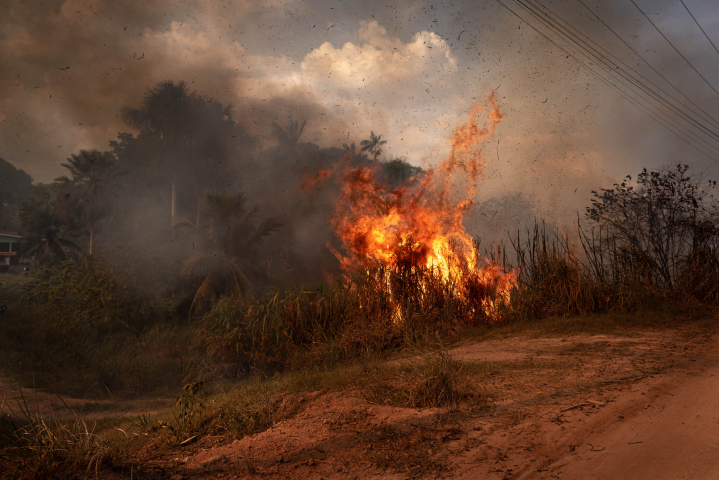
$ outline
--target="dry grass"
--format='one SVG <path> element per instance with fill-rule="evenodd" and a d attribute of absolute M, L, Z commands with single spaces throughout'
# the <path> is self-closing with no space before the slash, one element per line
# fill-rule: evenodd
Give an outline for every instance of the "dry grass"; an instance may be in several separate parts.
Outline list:
<path fill-rule="evenodd" d="M 375 377 L 366 381 L 367 399 L 375 403 L 414 408 L 423 408 L 444 407 L 455 409 L 459 407 L 460 402 L 474 402 L 481 401 L 482 395 L 469 381 L 468 372 L 463 364 L 453 359 L 445 353 L 436 352 L 429 354 L 425 354 L 408 362 L 394 370 L 386 370 L 382 372 L 375 372 Z"/>
<path fill-rule="evenodd" d="M 63 421 L 57 417 L 45 418 L 39 411 L 33 412 L 23 397 L 22 401 L 17 403 L 15 409 L 8 405 L 3 405 L 0 409 L 0 465 L 4 471 L 3 478 L 47 479 L 56 478 L 67 478 L 81 471 L 97 473 L 117 461 L 117 452 L 94 432 L 96 425 L 90 425 L 73 414 L 73 420 Z"/>

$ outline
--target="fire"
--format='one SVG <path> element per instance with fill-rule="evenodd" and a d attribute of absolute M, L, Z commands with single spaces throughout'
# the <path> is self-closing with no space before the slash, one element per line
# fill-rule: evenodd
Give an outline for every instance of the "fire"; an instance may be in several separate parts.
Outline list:
<path fill-rule="evenodd" d="M 344 270 L 355 270 L 377 265 L 386 267 L 389 276 L 403 268 L 422 267 L 439 275 L 444 282 L 449 283 L 463 295 L 483 295 L 481 302 L 485 314 L 491 318 L 500 303 L 509 301 L 509 293 L 517 281 L 513 272 L 505 273 L 500 267 L 481 258 L 471 237 L 465 230 L 463 220 L 473 203 L 473 198 L 485 164 L 481 146 L 491 137 L 503 117 L 494 94 L 490 94 L 486 107 L 477 105 L 471 108 L 467 123 L 457 128 L 450 138 L 450 152 L 439 165 L 409 180 L 399 187 L 391 190 L 380 178 L 379 165 L 352 167 L 350 153 L 331 170 L 324 170 L 305 181 L 305 186 L 313 185 L 335 173 L 339 173 L 342 186 L 331 221 L 332 228 L 342 243 L 345 255 L 333 249 Z M 487 125 L 479 124 L 482 113 L 488 113 Z"/>

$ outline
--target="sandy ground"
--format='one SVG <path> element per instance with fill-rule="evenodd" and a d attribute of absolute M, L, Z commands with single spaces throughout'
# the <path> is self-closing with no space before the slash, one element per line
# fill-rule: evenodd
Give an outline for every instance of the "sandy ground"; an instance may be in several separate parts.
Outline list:
<path fill-rule="evenodd" d="M 171 479 L 248 478 L 333 480 L 429 478 L 492 479 L 719 479 L 719 335 L 704 324 L 665 331 L 634 332 L 630 335 L 586 335 L 531 338 L 520 336 L 465 344 L 448 352 L 453 358 L 465 363 L 485 365 L 477 389 L 483 392 L 482 399 L 452 410 L 403 408 L 368 402 L 360 392 L 304 392 L 286 396 L 280 409 L 290 413 L 266 432 L 242 438 L 206 437 L 187 447 L 140 454 L 133 468 L 133 479 Z"/>

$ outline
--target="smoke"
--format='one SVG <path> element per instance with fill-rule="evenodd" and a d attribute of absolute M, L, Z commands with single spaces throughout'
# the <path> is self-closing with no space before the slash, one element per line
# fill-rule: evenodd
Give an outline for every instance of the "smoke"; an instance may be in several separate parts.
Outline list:
<path fill-rule="evenodd" d="M 333 268 L 325 245 L 333 238 L 327 222 L 332 210 L 332 191 L 298 192 L 304 178 L 336 162 L 344 153 L 343 144 L 358 144 L 373 131 L 388 139 L 384 159 L 402 156 L 423 169 L 436 166 L 450 150 L 447 140 L 470 106 L 494 89 L 505 118 L 491 146 L 485 149 L 486 165 L 467 227 L 470 234 L 490 238 L 537 215 L 563 226 L 582 214 L 593 190 L 647 167 L 680 161 L 707 168 L 709 161 L 655 123 L 494 2 L 454 2 L 440 7 L 428 2 L 358 2 L 341 6 L 325 1 L 280 0 L 273 2 L 204 2 L 69 0 L 39 3 L 8 0 L 0 16 L 0 156 L 28 172 L 38 182 L 48 182 L 66 173 L 59 163 L 81 149 L 106 150 L 120 132 L 139 134 L 122 121 L 122 108 L 139 108 L 147 89 L 163 81 L 184 82 L 212 103 L 232 104 L 234 117 L 253 141 L 240 147 L 228 139 L 225 175 L 209 175 L 209 168 L 195 158 L 181 159 L 183 177 L 178 182 L 178 215 L 196 223 L 200 193 L 222 190 L 245 191 L 259 210 L 258 218 L 277 217 L 284 220 L 286 229 L 269 238 L 266 247 L 292 251 L 298 266 L 282 265 L 281 271 Z M 717 99 L 639 14 L 621 1 L 591 5 L 629 43 L 688 96 L 711 112 L 719 112 Z M 134 176 L 128 172 L 124 195 L 139 200 L 116 220 L 124 226 L 113 239 L 146 246 L 174 241 L 168 228 L 171 191 L 158 175 Z M 671 1 L 651 5 L 666 32 L 714 85 L 719 77 L 713 52 L 690 21 Z M 574 3 L 562 1 L 550 6 L 654 81 L 662 82 L 612 35 Z M 290 118 L 306 125 L 294 148 L 284 148 L 273 134 L 273 122 L 286 129 Z M 694 3 L 707 31 L 719 23 L 719 14 L 699 1 Z"/>

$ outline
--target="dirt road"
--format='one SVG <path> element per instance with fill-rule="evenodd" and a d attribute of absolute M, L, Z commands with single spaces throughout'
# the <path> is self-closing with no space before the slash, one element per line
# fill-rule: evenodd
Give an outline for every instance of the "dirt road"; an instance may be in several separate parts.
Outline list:
<path fill-rule="evenodd" d="M 567 418 L 569 427 L 560 433 L 544 429 L 547 441 L 546 460 L 530 462 L 517 473 L 516 478 L 608 479 L 719 479 L 719 348 L 714 338 L 705 348 L 678 361 L 664 373 L 638 382 L 624 391 L 598 413 L 581 424 L 576 422 L 577 413 Z"/>

